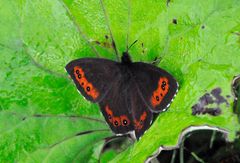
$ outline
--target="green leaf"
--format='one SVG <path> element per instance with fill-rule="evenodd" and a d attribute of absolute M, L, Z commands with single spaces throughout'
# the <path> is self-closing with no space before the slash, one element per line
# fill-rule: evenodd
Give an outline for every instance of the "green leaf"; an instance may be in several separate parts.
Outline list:
<path fill-rule="evenodd" d="M 66 162 L 76 160 L 86 161 L 97 160 L 99 152 L 95 153 L 95 146 L 102 146 L 104 138 L 113 135 L 106 124 L 97 106 L 86 101 L 79 95 L 73 84 L 64 71 L 64 67 L 68 61 L 90 51 L 88 47 L 79 37 L 76 29 L 72 22 L 66 14 L 65 10 L 58 1 L 18 1 L 6 3 L 1 1 L 0 19 L 0 62 L 1 66 L 0 71 L 0 132 L 0 162 L 59 162 Z M 83 135 L 75 136 L 75 134 L 94 130 L 98 131 Z M 57 115 L 50 117 L 39 117 L 32 115 L 40 114 Z M 68 118 L 63 115 L 77 115 L 81 117 Z M 87 119 L 82 115 L 94 118 L 97 120 Z M 85 153 L 86 157 L 82 157 L 81 153 Z"/>
<path fill-rule="evenodd" d="M 0 111 L 0 162 L 40 162 L 44 161 L 49 162 L 96 161 L 102 144 L 102 138 L 110 136 L 112 132 L 95 132 L 89 135 L 84 135 L 72 138 L 51 148 L 51 145 L 82 131 L 108 128 L 106 124 L 81 118 L 77 119 L 56 117 L 40 118 L 32 117 L 33 114 L 74 115 L 90 116 L 99 119 L 103 119 L 97 105 L 87 102 L 78 93 L 64 71 L 65 65 L 71 60 L 83 57 L 102 57 L 115 60 L 114 50 L 111 46 L 110 29 L 114 38 L 119 55 L 134 41 L 139 40 L 129 51 L 133 61 L 152 62 L 157 56 L 161 61 L 158 66 L 167 70 L 179 81 L 180 89 L 168 112 L 161 113 L 151 127 L 138 142 L 131 146 L 125 151 L 114 158 L 113 162 L 123 161 L 127 162 L 143 162 L 161 146 L 172 147 L 177 145 L 181 132 L 190 126 L 205 126 L 216 127 L 229 133 L 229 140 L 234 139 L 235 133 L 239 128 L 237 118 L 232 109 L 233 103 L 233 98 L 231 94 L 231 82 L 234 76 L 240 74 L 240 54 L 240 2 L 236 0 L 210 0 L 206 1 L 190 0 L 175 0 L 170 2 L 157 0 L 146 1 L 142 2 L 135 0 L 114 1 L 110 0 L 98 1 L 92 0 L 88 1 L 72 0 L 46 0 L 40 1 L 18 0 L 8 2 L 0 1 Z M 203 115 L 192 115 L 192 108 L 206 92 L 210 92 L 216 88 L 221 88 L 223 98 L 230 94 L 231 98 L 226 98 L 230 106 L 223 104 L 219 106 L 222 112 L 219 116 Z M 80 151 L 85 157 L 79 155 Z"/>

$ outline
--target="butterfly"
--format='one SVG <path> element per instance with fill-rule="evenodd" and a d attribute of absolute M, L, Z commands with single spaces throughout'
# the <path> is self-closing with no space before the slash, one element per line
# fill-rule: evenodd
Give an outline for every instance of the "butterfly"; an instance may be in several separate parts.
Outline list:
<path fill-rule="evenodd" d="M 101 58 L 83 58 L 74 60 L 68 63 L 65 68 L 68 73 L 73 80 L 80 93 L 88 100 L 94 103 L 98 103 L 105 119 L 112 131 L 117 135 L 121 135 L 131 133 L 138 139 L 143 135 L 146 130 L 150 127 L 153 121 L 154 114 L 162 112 L 166 110 L 175 96 L 178 90 L 178 83 L 171 74 L 164 70 L 153 65 L 141 62 L 132 62 L 129 54 L 127 51 L 122 53 L 121 62 L 117 62 Z"/>

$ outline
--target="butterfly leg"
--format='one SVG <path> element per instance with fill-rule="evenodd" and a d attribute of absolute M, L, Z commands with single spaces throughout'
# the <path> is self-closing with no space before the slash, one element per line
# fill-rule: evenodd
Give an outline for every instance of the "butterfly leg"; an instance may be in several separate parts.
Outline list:
<path fill-rule="evenodd" d="M 152 60 L 151 64 L 156 66 L 161 62 L 162 58 L 163 57 L 155 57 L 153 61 Z"/>
<path fill-rule="evenodd" d="M 148 64 L 151 64 L 155 66 L 156 66 L 161 62 L 162 58 L 163 57 L 156 57 L 152 60 L 154 61 L 140 61 Z"/>

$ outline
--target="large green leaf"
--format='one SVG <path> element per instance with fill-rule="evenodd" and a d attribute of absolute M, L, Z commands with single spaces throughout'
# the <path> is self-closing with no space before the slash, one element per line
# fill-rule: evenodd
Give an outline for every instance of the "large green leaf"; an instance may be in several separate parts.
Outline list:
<path fill-rule="evenodd" d="M 103 119 L 97 107 L 97 106 L 85 101 L 78 93 L 64 71 L 64 67 L 68 61 L 79 56 L 89 51 L 89 47 L 79 38 L 75 27 L 62 6 L 58 1 L 23 1 L 7 2 L 1 1 L 0 19 L 0 61 L 1 65 L 0 72 L 0 110 L 0 162 L 53 162 L 84 161 L 97 160 L 99 152 L 95 150 L 102 146 L 103 138 L 113 135 L 104 121 L 96 121 L 82 117 L 64 118 L 62 114 L 83 116 L 89 116 L 99 119 Z M 41 114 L 59 115 L 55 117 L 33 117 L 32 114 Z M 93 130 L 101 130 L 77 137 L 71 137 L 79 133 Z M 86 156 L 82 158 L 82 152 Z M 68 140 L 60 142 L 68 138 Z"/>
<path fill-rule="evenodd" d="M 81 118 L 75 119 L 58 117 L 38 118 L 31 117 L 32 114 L 40 113 L 49 114 L 65 114 L 91 116 L 103 120 L 97 105 L 89 103 L 79 96 L 72 82 L 68 79 L 64 69 L 66 63 L 73 59 L 83 57 L 95 57 L 99 56 L 111 59 L 116 59 L 113 49 L 106 46 L 102 47 L 96 44 L 96 40 L 103 45 L 110 44 L 110 38 L 106 39 L 105 35 L 111 36 L 109 29 L 111 29 L 119 54 L 126 49 L 126 45 L 138 40 L 137 44 L 131 48 L 130 53 L 134 61 L 152 62 L 157 56 L 161 61 L 159 66 L 172 73 L 179 82 L 180 87 L 178 95 L 167 112 L 160 114 L 156 121 L 140 140 L 130 147 L 124 152 L 116 156 L 113 161 L 144 161 L 162 145 L 168 147 L 175 146 L 182 131 L 190 126 L 200 126 L 205 125 L 225 130 L 229 133 L 229 139 L 233 139 L 239 127 L 237 119 L 232 110 L 233 100 L 230 88 L 232 77 L 240 73 L 239 55 L 240 51 L 240 2 L 236 0 L 216 0 L 200 1 L 196 0 L 150 1 L 125 0 L 121 1 L 104 0 L 103 2 L 94 0 L 87 1 L 75 0 L 48 0 L 38 1 L 22 0 L 6 2 L 2 0 L 0 4 L 0 98 L 0 137 L 0 161 L 40 162 L 43 160 L 49 162 L 88 161 L 96 161 L 102 143 L 101 139 L 111 135 L 111 132 L 95 132 L 88 136 L 84 135 L 70 139 L 51 148 L 51 145 L 78 132 L 89 130 L 108 128 L 106 124 Z M 231 106 L 224 104 L 219 106 L 222 112 L 219 116 L 203 115 L 193 116 L 191 107 L 198 102 L 199 97 L 216 88 L 221 88 L 223 97 L 230 95 L 227 99 Z M 85 157 L 79 155 L 80 151 Z"/>

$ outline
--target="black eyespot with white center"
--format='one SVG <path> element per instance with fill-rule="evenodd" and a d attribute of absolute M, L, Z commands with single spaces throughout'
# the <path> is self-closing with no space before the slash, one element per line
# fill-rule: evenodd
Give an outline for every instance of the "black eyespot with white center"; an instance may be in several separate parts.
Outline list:
<path fill-rule="evenodd" d="M 76 74 L 79 74 L 79 70 L 76 70 Z"/>
<path fill-rule="evenodd" d="M 166 82 L 164 80 L 162 83 L 163 86 L 166 86 Z"/>
<path fill-rule="evenodd" d="M 140 125 L 143 125 L 143 121 L 141 119 L 140 121 Z"/>
<path fill-rule="evenodd" d="M 156 100 L 159 101 L 160 100 L 158 95 L 157 97 L 156 95 Z"/>
<path fill-rule="evenodd" d="M 126 119 L 124 119 L 123 122 L 124 125 L 126 126 L 128 123 Z"/>
<path fill-rule="evenodd" d="M 112 118 L 112 117 L 109 113 L 108 115 L 108 119 L 111 120 Z"/>
<path fill-rule="evenodd" d="M 81 74 L 78 74 L 78 78 L 81 79 Z"/>
<path fill-rule="evenodd" d="M 90 87 L 88 87 L 90 86 L 86 87 L 86 89 L 89 93 L 90 90 Z"/>
<path fill-rule="evenodd" d="M 118 122 L 116 121 L 114 121 L 115 126 L 118 126 Z"/>
<path fill-rule="evenodd" d="M 165 86 L 163 85 L 161 85 L 162 90 L 165 90 Z"/>

